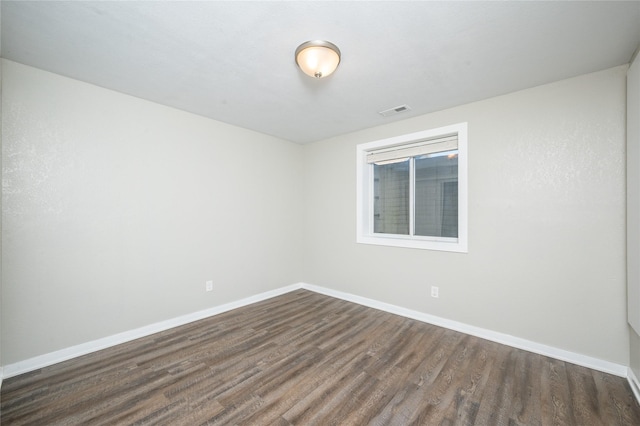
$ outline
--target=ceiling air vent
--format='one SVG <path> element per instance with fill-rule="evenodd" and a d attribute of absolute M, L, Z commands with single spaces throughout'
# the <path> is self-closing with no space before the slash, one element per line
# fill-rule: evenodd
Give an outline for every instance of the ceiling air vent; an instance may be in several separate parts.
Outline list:
<path fill-rule="evenodd" d="M 412 110 L 411 109 L 408 105 L 404 104 L 406 105 L 402 105 L 382 111 L 379 112 L 382 116 L 387 117 L 391 116 L 408 111 Z"/>

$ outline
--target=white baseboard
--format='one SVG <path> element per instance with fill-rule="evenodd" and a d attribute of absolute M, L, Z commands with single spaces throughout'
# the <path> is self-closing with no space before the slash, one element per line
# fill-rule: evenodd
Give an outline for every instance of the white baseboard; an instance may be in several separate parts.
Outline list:
<path fill-rule="evenodd" d="M 546 356 L 607 373 L 622 377 L 628 377 L 628 367 L 623 365 L 556 348 L 506 334 L 439 317 L 355 295 L 314 285 L 303 283 L 302 288 L 319 293 L 402 316 L 478 337 L 520 349 Z"/>
<path fill-rule="evenodd" d="M 626 366 L 545 345 L 506 334 L 493 331 L 401 307 L 348 293 L 304 283 L 298 283 L 201 311 L 160 322 L 136 329 L 92 341 L 4 366 L 0 368 L 0 385 L 3 378 L 11 377 L 61 362 L 73 358 L 133 340 L 254 303 L 287 293 L 301 288 L 409 318 L 439 326 L 517 348 L 622 377 L 627 377 L 640 403 L 640 384 L 630 369 Z"/>
<path fill-rule="evenodd" d="M 640 382 L 633 372 L 634 371 L 630 368 L 629 367 L 627 374 L 627 379 L 633 392 L 635 396 L 637 401 L 640 403 Z"/>
<path fill-rule="evenodd" d="M 294 284 L 289 286 L 269 291 L 222 305 L 178 317 L 92 341 L 42 355 L 4 366 L 0 380 L 32 371 L 80 356 L 127 342 L 212 316 L 283 294 L 301 288 L 301 284 Z"/>

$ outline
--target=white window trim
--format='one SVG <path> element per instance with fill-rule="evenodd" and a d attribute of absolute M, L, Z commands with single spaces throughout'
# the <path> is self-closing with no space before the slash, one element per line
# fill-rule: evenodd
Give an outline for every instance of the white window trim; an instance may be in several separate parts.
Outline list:
<path fill-rule="evenodd" d="M 357 187 L 357 243 L 456 252 L 468 253 L 468 175 L 467 122 L 389 138 L 357 145 L 356 149 L 357 157 L 356 177 Z M 378 234 L 374 234 L 371 221 L 373 209 L 373 178 L 370 166 L 367 162 L 367 154 L 371 151 L 414 143 L 426 139 L 442 137 L 455 134 L 458 138 L 458 238 L 447 238 Z"/>

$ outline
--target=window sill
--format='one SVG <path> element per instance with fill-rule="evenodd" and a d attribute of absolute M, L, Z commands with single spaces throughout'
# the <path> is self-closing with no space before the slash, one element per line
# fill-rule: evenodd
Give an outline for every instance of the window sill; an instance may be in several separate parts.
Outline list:
<path fill-rule="evenodd" d="M 460 239 L 448 238 L 428 238 L 404 237 L 396 235 L 388 236 L 379 235 L 369 236 L 359 235 L 356 243 L 406 248 L 432 250 L 453 252 L 468 253 L 467 242 Z"/>

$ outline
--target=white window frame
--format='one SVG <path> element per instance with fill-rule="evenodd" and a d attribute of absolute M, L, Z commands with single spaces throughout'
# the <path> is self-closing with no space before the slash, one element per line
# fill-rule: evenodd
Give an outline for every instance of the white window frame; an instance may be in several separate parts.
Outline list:
<path fill-rule="evenodd" d="M 468 175 L 467 122 L 447 126 L 356 145 L 357 161 L 357 208 L 357 243 L 421 249 L 468 253 Z M 412 144 L 423 140 L 434 139 L 453 135 L 457 135 L 458 141 L 458 238 L 429 237 L 412 235 L 381 234 L 373 232 L 373 164 L 367 164 L 367 155 L 372 151 Z M 411 229 L 410 233 L 413 233 L 413 200 L 410 204 Z M 411 200 L 414 199 L 413 190 L 415 183 L 412 178 L 410 182 Z"/>

